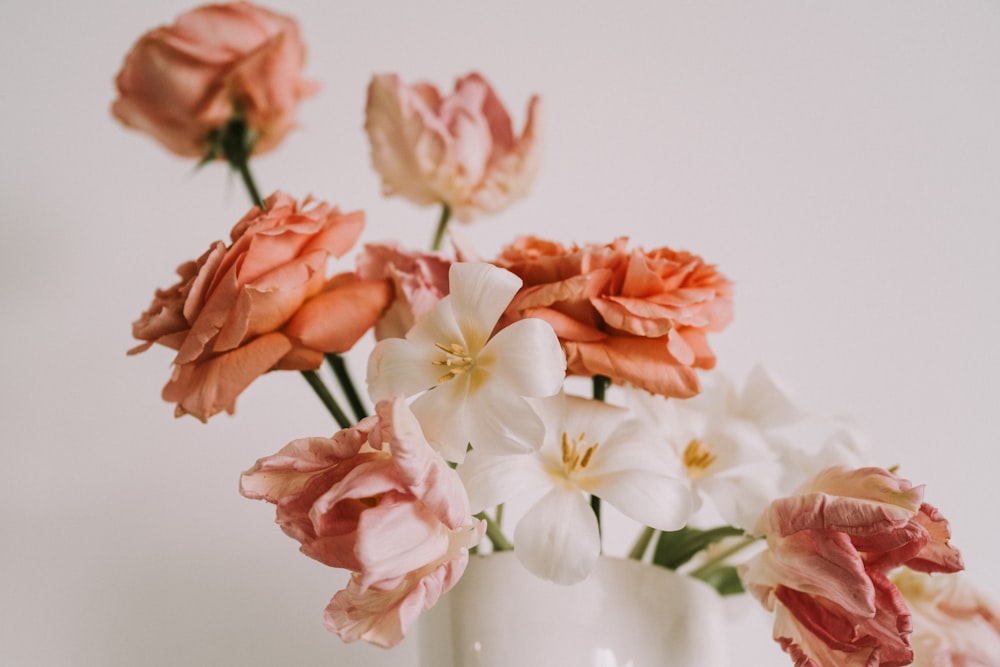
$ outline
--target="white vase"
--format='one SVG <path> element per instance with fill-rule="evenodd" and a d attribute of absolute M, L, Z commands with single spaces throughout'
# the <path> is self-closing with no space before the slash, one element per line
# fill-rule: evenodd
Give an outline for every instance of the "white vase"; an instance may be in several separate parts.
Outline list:
<path fill-rule="evenodd" d="M 636 561 L 601 556 L 593 573 L 579 585 L 563 586 L 543 580 L 526 571 L 511 551 L 482 556 L 473 556 L 461 581 L 421 618 L 419 631 L 421 664 L 425 667 L 725 667 L 729 665 L 725 636 L 725 615 L 719 595 L 708 585 L 665 569 Z"/>

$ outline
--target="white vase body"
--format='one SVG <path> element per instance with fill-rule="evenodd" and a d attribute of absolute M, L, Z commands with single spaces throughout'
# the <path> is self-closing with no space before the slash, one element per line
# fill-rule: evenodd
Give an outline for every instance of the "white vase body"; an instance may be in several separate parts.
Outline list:
<path fill-rule="evenodd" d="M 579 585 L 563 586 L 538 578 L 526 571 L 511 551 L 472 557 L 462 580 L 433 607 L 420 620 L 420 654 L 423 667 L 728 667 L 725 612 L 716 591 L 703 583 L 659 567 L 634 561 L 601 556 L 593 573 Z"/>

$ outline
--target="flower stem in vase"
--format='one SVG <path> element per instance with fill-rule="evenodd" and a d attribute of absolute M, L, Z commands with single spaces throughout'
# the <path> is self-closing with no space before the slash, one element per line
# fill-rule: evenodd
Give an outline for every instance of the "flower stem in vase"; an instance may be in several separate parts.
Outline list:
<path fill-rule="evenodd" d="M 451 217 L 451 207 L 447 204 L 442 204 L 442 209 L 438 224 L 432 241 L 431 248 L 432 251 L 436 251 L 440 250 L 449 221 Z"/>
<path fill-rule="evenodd" d="M 513 546 L 500 529 L 499 524 L 483 511 L 474 516 L 485 521 L 487 526 L 486 531 L 486 535 L 490 540 L 493 546 L 494 551 L 508 551 L 513 550 Z"/>
<path fill-rule="evenodd" d="M 330 353 L 325 355 L 328 362 L 332 369 L 357 420 L 361 420 L 369 415 L 357 391 L 342 355 L 334 353 Z"/>
<path fill-rule="evenodd" d="M 596 375 L 592 377 L 593 395 L 594 400 L 604 402 L 607 390 L 611 383 L 610 377 L 601 375 Z M 599 535 L 602 535 L 601 524 L 601 499 L 593 494 L 590 499 L 590 505 L 597 519 Z"/>
<path fill-rule="evenodd" d="M 315 371 L 301 371 L 303 376 L 313 389 L 317 395 L 342 429 L 350 427 L 352 423 L 339 406 L 323 381 Z"/>
<path fill-rule="evenodd" d="M 653 527 L 645 526 L 631 549 L 629 553 L 628 558 L 642 561 L 653 538 L 657 531 Z"/>

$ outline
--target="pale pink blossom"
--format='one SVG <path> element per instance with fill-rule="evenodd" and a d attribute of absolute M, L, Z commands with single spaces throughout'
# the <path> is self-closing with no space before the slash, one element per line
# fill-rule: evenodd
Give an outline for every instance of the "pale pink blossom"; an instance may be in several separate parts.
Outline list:
<path fill-rule="evenodd" d="M 182 13 L 173 25 L 159 27 L 144 34 L 131 49 L 115 81 L 118 93 L 111 113 L 125 125 L 147 133 L 176 155 L 200 158 L 209 150 L 211 135 L 237 116 L 245 122 L 255 138 L 254 152 L 263 153 L 275 147 L 295 125 L 299 101 L 316 90 L 316 85 L 300 78 L 306 55 L 297 24 L 291 17 L 245 2 L 204 5 Z"/>
<path fill-rule="evenodd" d="M 352 571 L 348 586 L 333 597 L 326 611 L 326 626 L 346 641 L 363 640 L 386 648 L 398 643 L 421 612 L 429 608 L 462 577 L 470 548 L 480 542 L 485 527 L 470 514 L 468 497 L 456 473 L 429 447 L 416 420 L 401 398 L 378 402 L 375 415 L 329 438 L 312 438 L 294 441 L 272 456 L 260 460 L 241 477 L 241 493 L 248 498 L 268 500 L 276 505 L 276 521 L 287 534 L 300 542 L 303 553 L 327 565 Z"/>
<path fill-rule="evenodd" d="M 923 502 L 923 489 L 880 468 L 853 469 L 834 467 L 822 472 L 791 496 L 776 500 L 767 508 L 754 532 L 767 538 L 767 549 L 741 567 L 740 573 L 749 590 L 768 610 L 775 612 L 774 637 L 798 667 L 841 665 L 872 667 L 910 664 L 913 658 L 909 637 L 911 629 L 910 613 L 899 591 L 886 574 L 900 565 L 921 572 L 954 572 L 963 568 L 960 554 L 948 542 L 951 533 L 947 522 L 936 509 Z"/>
<path fill-rule="evenodd" d="M 375 336 L 377 340 L 394 337 L 403 338 L 417 320 L 421 318 L 449 292 L 448 274 L 451 261 L 439 254 L 410 252 L 402 250 L 394 243 L 367 244 L 357 259 L 357 273 L 364 280 L 388 280 L 393 288 L 390 302 L 375 324 Z"/>
<path fill-rule="evenodd" d="M 365 127 L 370 141 L 373 166 L 382 178 L 384 193 L 391 195 L 398 194 L 420 205 L 447 204 L 460 222 L 468 222 L 481 214 L 497 212 L 526 193 L 536 177 L 540 158 L 540 99 L 534 96 L 529 103 L 527 119 L 520 136 L 515 135 L 509 114 L 488 82 L 480 74 L 472 73 L 458 79 L 453 94 L 444 95 L 430 83 L 405 84 L 396 74 L 377 74 L 369 84 Z"/>
<path fill-rule="evenodd" d="M 919 667 L 994 667 L 1000 664 L 1000 607 L 977 589 L 960 574 L 932 575 L 902 569 L 892 577 L 911 611 L 913 627 L 912 643 L 915 655 L 914 666 Z"/>

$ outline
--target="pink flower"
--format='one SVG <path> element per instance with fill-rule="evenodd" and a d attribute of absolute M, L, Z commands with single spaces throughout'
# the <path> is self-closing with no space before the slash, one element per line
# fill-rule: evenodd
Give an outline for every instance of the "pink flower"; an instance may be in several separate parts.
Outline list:
<path fill-rule="evenodd" d="M 993 667 L 1000 664 L 1000 611 L 994 602 L 988 599 L 958 574 L 946 575 L 930 575 L 903 569 L 893 577 L 893 582 L 901 592 L 912 613 L 913 625 L 912 641 L 915 655 L 914 665 L 918 667 Z"/>
<path fill-rule="evenodd" d="M 299 100 L 315 91 L 315 85 L 300 78 L 306 54 L 294 19 L 245 2 L 204 5 L 179 15 L 174 25 L 156 28 L 141 37 L 128 54 L 116 79 L 118 97 L 112 106 L 112 114 L 125 125 L 146 132 L 172 152 L 182 156 L 203 157 L 209 148 L 210 135 L 235 117 L 243 118 L 256 137 L 254 151 L 261 154 L 275 147 L 294 126 Z"/>
<path fill-rule="evenodd" d="M 373 324 L 389 298 L 386 281 L 363 281 L 351 272 L 325 279 L 325 268 L 329 257 L 340 257 L 352 247 L 364 224 L 362 212 L 343 214 L 325 203 L 307 200 L 300 205 L 280 191 L 267 199 L 263 210 L 253 207 L 231 232 L 232 245 L 217 242 L 196 261 L 179 266 L 180 281 L 166 290 L 158 290 L 149 309 L 133 325 L 133 337 L 146 342 L 129 351 L 133 354 L 146 350 L 155 343 L 177 350 L 172 377 L 162 392 L 164 400 L 177 403 L 176 415 L 191 414 L 203 421 L 223 410 L 233 413 L 237 396 L 258 376 L 272 369 L 303 370 L 319 368 L 325 352 L 346 352 Z"/>
<path fill-rule="evenodd" d="M 331 566 L 353 571 L 347 587 L 334 596 L 326 610 L 326 626 L 346 641 L 361 639 L 386 648 L 398 643 L 421 612 L 431 607 L 464 573 L 469 549 L 481 540 L 485 526 L 470 515 L 468 497 L 456 473 L 427 444 L 419 425 L 402 398 L 378 402 L 375 415 L 329 438 L 311 438 L 292 442 L 275 455 L 260 460 L 241 477 L 241 493 L 247 497 L 276 503 L 276 521 L 287 534 L 300 542 L 302 553 Z"/>
<path fill-rule="evenodd" d="M 799 667 L 818 667 L 827 665 L 890 666 L 910 664 L 913 658 L 909 637 L 911 629 L 910 614 L 902 595 L 886 574 L 898 565 L 924 572 L 954 572 L 963 568 L 960 553 L 948 544 L 950 533 L 947 521 L 934 508 L 922 502 L 924 489 L 879 468 L 850 469 L 836 466 L 822 472 L 791 496 L 773 501 L 758 523 L 754 532 L 766 536 L 768 549 L 741 567 L 741 575 L 749 590 L 767 609 L 776 612 L 774 637 Z"/>
<path fill-rule="evenodd" d="M 515 136 L 508 113 L 486 80 L 473 72 L 457 81 L 454 93 L 445 97 L 430 83 L 406 85 L 394 74 L 376 75 L 369 84 L 365 127 L 370 141 L 373 166 L 382 178 L 384 192 L 389 195 L 398 194 L 420 205 L 447 204 L 459 221 L 468 222 L 479 215 L 498 211 L 526 193 L 534 180 L 539 164 L 541 147 L 539 137 L 540 100 L 534 96 L 529 103 L 527 119 L 520 138 Z"/>
<path fill-rule="evenodd" d="M 401 250 L 394 244 L 371 244 L 365 246 L 357 261 L 357 273 L 364 280 L 389 280 L 394 288 L 390 303 L 375 325 L 375 336 L 377 340 L 404 337 L 416 321 L 422 317 L 449 292 L 449 268 L 452 262 L 440 255 L 408 252 Z"/>
<path fill-rule="evenodd" d="M 706 340 L 707 333 L 722 330 L 732 318 L 731 282 L 698 256 L 665 248 L 648 251 L 628 248 L 624 236 L 607 245 L 568 246 L 530 236 L 519 238 L 501 252 L 495 263 L 523 279 L 524 287 L 510 304 L 503 323 L 531 317 L 545 319 L 556 331 L 566 355 L 568 373 L 585 376 L 604 375 L 619 383 L 627 382 L 658 395 L 686 398 L 698 393 L 700 387 L 695 368 L 714 368 L 715 357 Z"/>

